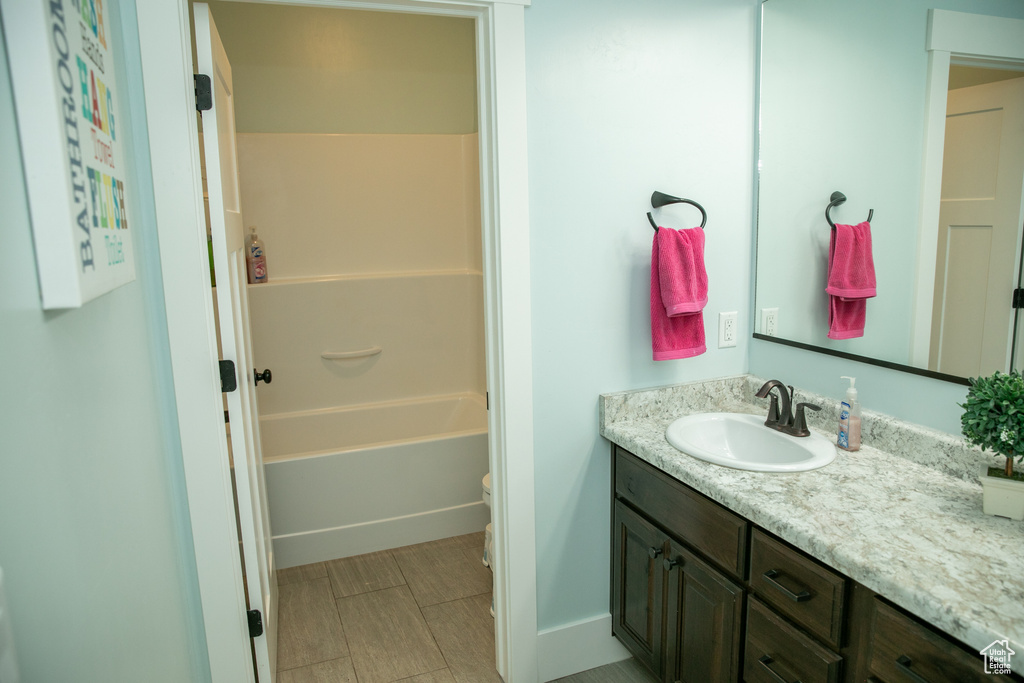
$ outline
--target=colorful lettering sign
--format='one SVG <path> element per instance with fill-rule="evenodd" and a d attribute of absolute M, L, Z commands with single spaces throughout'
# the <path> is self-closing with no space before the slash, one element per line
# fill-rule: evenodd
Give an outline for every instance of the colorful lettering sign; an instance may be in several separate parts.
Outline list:
<path fill-rule="evenodd" d="M 130 229 L 133 222 L 126 198 L 130 164 L 124 157 L 120 114 L 122 110 L 115 70 L 114 35 L 110 22 L 115 13 L 109 5 L 117 0 L 0 0 L 16 100 L 44 308 L 74 307 L 134 279 Z"/>

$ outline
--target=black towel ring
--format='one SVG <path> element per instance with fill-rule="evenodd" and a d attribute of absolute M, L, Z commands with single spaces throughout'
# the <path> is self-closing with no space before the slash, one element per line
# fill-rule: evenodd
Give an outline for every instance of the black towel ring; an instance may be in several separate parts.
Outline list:
<path fill-rule="evenodd" d="M 829 203 L 825 211 L 825 216 L 828 223 L 833 230 L 836 227 L 830 216 L 831 209 L 844 203 L 848 199 L 841 191 L 836 191 L 831 194 Z M 873 209 L 869 209 L 869 213 L 866 222 L 870 223 L 873 217 Z"/>
<path fill-rule="evenodd" d="M 684 203 L 693 205 L 701 212 L 702 220 L 700 226 L 703 230 L 707 220 L 707 214 L 704 208 L 700 204 L 693 200 L 681 198 L 665 194 L 659 191 L 654 191 L 651 197 L 651 201 L 652 207 L 657 208 L 670 204 L 679 203 Z M 648 219 L 656 233 L 659 227 L 654 220 L 651 212 L 647 212 Z"/>

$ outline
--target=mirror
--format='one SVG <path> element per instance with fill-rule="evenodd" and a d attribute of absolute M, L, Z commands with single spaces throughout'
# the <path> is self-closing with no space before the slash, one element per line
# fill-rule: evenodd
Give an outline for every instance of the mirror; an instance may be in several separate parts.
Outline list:
<path fill-rule="evenodd" d="M 946 0 L 929 30 L 930 10 L 939 0 L 868 0 L 852 3 L 841 0 L 763 0 L 759 89 L 759 146 L 754 328 L 756 337 L 953 380 L 1010 368 L 1017 315 L 1010 302 L 1020 279 L 1024 182 L 1024 93 L 1024 56 L 1014 42 L 1024 46 L 1024 4 L 989 0 Z M 829 298 L 825 291 L 832 233 L 824 212 L 835 190 L 848 198 L 830 211 L 834 223 L 856 225 L 873 212 L 870 228 L 878 296 L 867 300 L 863 336 L 829 340 Z M 984 39 L 961 51 L 943 43 L 944 36 L 974 27 L 984 38 L 995 22 L 1008 22 L 1010 48 Z M 953 11 L 1010 16 L 1008 20 Z M 998 208 L 979 200 L 999 199 Z"/>

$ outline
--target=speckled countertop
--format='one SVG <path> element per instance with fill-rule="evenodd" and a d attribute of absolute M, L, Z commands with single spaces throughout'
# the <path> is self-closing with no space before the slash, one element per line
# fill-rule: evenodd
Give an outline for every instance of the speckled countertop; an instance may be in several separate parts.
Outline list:
<path fill-rule="evenodd" d="M 601 435 L 976 649 L 1007 637 L 1013 650 L 1024 652 L 1024 523 L 982 514 L 982 490 L 977 478 L 986 460 L 978 450 L 965 445 L 962 439 L 864 410 L 861 449 L 853 454 L 839 450 L 837 460 L 822 469 L 797 473 L 763 473 L 743 471 L 707 463 L 677 451 L 664 438 L 666 427 L 678 417 L 697 412 L 741 412 L 766 414 L 767 402 L 753 396 L 764 380 L 747 375 L 661 388 L 601 395 Z M 797 400 L 821 404 L 821 413 L 809 415 L 810 427 L 834 440 L 838 408 L 837 400 L 797 391 Z"/>

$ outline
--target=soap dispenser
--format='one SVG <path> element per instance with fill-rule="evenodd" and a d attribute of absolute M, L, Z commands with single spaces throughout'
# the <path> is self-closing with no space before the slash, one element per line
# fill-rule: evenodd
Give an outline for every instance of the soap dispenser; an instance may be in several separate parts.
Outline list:
<path fill-rule="evenodd" d="M 840 408 L 839 425 L 837 443 L 838 447 L 848 451 L 858 451 L 861 445 L 861 409 L 858 399 L 858 392 L 855 386 L 856 378 L 842 375 L 841 379 L 848 379 L 850 383 L 845 399 L 841 404 Z"/>

